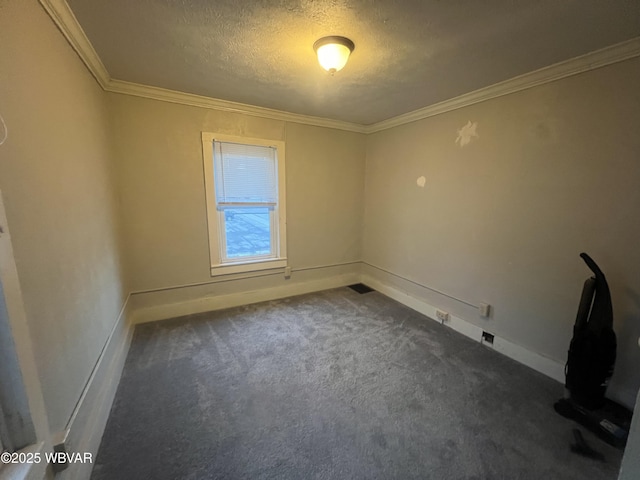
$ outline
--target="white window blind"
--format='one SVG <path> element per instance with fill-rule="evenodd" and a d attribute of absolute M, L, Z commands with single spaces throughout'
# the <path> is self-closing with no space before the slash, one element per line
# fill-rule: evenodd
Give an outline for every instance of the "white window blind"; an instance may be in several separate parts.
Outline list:
<path fill-rule="evenodd" d="M 277 167 L 276 148 L 214 141 L 214 158 L 216 203 L 219 208 L 232 205 L 245 204 L 258 204 L 266 206 L 273 206 L 277 204 L 278 195 L 277 180 Z"/>

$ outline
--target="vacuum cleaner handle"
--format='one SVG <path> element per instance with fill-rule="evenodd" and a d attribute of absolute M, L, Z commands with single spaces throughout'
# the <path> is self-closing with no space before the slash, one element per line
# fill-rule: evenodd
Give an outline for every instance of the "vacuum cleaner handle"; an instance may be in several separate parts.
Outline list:
<path fill-rule="evenodd" d="M 594 277 L 590 277 L 585 280 L 582 292 L 575 324 L 574 331 L 575 334 L 575 329 L 581 329 L 586 327 L 591 309 L 596 286 L 596 280 Z"/>
<path fill-rule="evenodd" d="M 608 284 L 605 276 L 593 259 L 587 254 L 583 252 L 580 256 L 595 275 L 595 294 L 588 321 L 588 328 L 593 332 L 600 333 L 603 328 L 612 329 L 613 323 L 613 315 L 611 298 Z M 577 318 L 580 325 L 584 325 L 581 318 Z"/>
<path fill-rule="evenodd" d="M 604 278 L 604 274 L 603 273 L 595 262 L 587 253 L 584 252 L 579 255 L 596 276 L 597 279 L 599 277 Z"/>

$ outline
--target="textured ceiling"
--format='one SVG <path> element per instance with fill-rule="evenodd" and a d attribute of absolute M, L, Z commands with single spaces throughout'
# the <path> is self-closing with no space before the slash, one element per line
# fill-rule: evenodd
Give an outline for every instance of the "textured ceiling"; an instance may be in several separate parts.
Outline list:
<path fill-rule="evenodd" d="M 560 61 L 566 60 L 640 35 L 640 0 L 256 0 L 67 0 L 112 78 L 274 109 L 364 124 L 371 124 L 461 95 Z M 328 35 L 343 35 L 353 40 L 356 46 L 346 68 L 332 77 L 319 67 L 312 46 L 316 39 Z"/>

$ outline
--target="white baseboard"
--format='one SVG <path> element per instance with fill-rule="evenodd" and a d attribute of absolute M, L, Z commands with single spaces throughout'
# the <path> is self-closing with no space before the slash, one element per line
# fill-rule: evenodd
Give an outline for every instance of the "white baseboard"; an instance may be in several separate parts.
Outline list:
<path fill-rule="evenodd" d="M 394 287 L 392 287 L 368 275 L 363 275 L 361 279 L 362 282 L 389 297 L 399 302 L 439 323 L 436 319 L 436 307 L 431 305 L 424 301 L 406 293 Z M 481 342 L 483 329 L 476 326 L 458 317 L 451 315 L 449 320 L 446 325 L 464 335 L 476 341 Z"/>
<path fill-rule="evenodd" d="M 92 470 L 120 379 L 132 337 L 133 329 L 128 319 L 130 315 L 130 296 L 128 296 L 123 306 L 76 407 L 68 424 L 65 446 L 68 453 L 87 452 L 92 454 L 93 463 L 80 463 L 70 464 L 67 469 L 57 475 L 55 479 L 66 480 L 85 480 L 89 478 Z"/>
<path fill-rule="evenodd" d="M 495 336 L 493 346 L 495 350 L 559 382 L 564 384 L 565 380 L 565 365 L 559 362 L 527 349 L 508 340 Z"/>
<path fill-rule="evenodd" d="M 136 308 L 133 312 L 132 317 L 135 324 L 167 319 L 255 303 L 289 297 L 344 286 L 358 282 L 359 275 L 356 272 L 301 282 L 292 281 L 288 284 L 266 288 L 214 296 L 206 296 L 173 303 L 161 303 L 148 307 Z M 141 296 L 146 294 L 133 294 Z"/>
<path fill-rule="evenodd" d="M 564 365 L 559 362 L 527 349 L 508 340 L 494 335 L 493 345 L 485 344 L 508 357 L 533 369 L 559 382 L 564 383 Z M 402 291 L 395 287 L 390 286 L 368 275 L 362 275 L 361 281 L 383 294 L 425 315 L 431 319 L 436 319 L 436 307 L 427 303 L 423 300 Z M 452 315 L 445 325 L 478 342 L 482 342 L 482 334 L 484 330 L 468 321 Z"/>
<path fill-rule="evenodd" d="M 634 408 L 637 399 L 640 399 L 640 391 L 636 390 L 632 388 L 621 386 L 616 385 L 612 382 L 610 386 L 607 391 L 607 397 L 612 400 L 622 405 L 631 411 L 635 411 Z M 615 373 L 613 379 L 615 381 Z"/>

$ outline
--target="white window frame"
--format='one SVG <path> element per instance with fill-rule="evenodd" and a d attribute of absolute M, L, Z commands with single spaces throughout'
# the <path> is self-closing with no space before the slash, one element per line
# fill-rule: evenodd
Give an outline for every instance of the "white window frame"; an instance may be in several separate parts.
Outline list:
<path fill-rule="evenodd" d="M 287 264 L 286 247 L 286 215 L 285 172 L 285 142 L 274 140 L 230 135 L 207 132 L 202 132 L 202 139 L 205 185 L 205 189 L 211 276 L 224 275 L 285 268 Z M 214 175 L 214 141 L 276 148 L 278 202 L 273 208 L 270 216 L 271 222 L 271 242 L 275 252 L 264 256 L 233 258 L 226 258 L 226 239 L 224 227 L 225 217 L 225 208 L 217 208 Z"/>
<path fill-rule="evenodd" d="M 0 364 L 2 381 L 0 386 L 4 391 L 2 396 L 5 402 L 2 406 L 3 414 L 20 419 L 17 427 L 6 416 L 3 422 L 5 427 L 3 449 L 38 454 L 44 459 L 45 452 L 52 451 L 49 430 L 40 383 L 29 333 L 24 304 L 14 257 L 12 243 L 4 207 L 2 192 L 0 193 L 0 293 L 3 297 L 5 312 L 0 313 L 0 335 L 5 335 L 5 339 L 14 345 L 14 352 L 5 352 L 10 358 Z M 8 464 L 0 465 L 0 480 L 23 478 L 45 478 L 46 461 L 38 463 Z"/>

